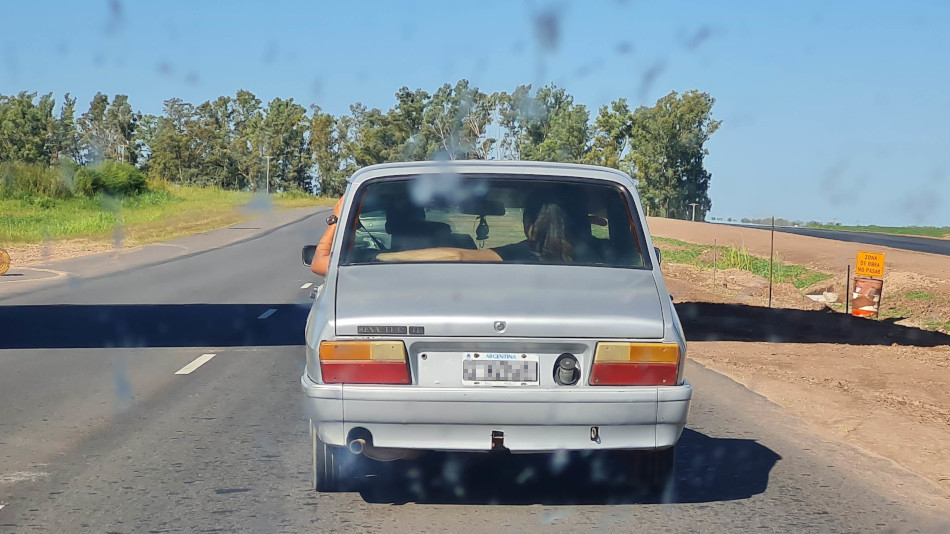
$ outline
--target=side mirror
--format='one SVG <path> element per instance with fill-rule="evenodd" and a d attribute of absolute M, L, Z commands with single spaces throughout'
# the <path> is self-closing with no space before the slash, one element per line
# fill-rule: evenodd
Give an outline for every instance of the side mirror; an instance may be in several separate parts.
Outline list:
<path fill-rule="evenodd" d="M 305 245 L 302 249 L 301 256 L 303 264 L 307 266 L 311 265 L 317 250 L 317 245 Z"/>
<path fill-rule="evenodd" d="M 657 247 L 653 247 L 659 264 L 662 264 L 662 254 L 661 250 Z"/>

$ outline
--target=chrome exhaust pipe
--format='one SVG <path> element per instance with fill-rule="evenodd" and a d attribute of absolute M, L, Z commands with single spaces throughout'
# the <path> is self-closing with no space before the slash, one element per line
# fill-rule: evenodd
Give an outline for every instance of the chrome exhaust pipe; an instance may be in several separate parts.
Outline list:
<path fill-rule="evenodd" d="M 359 455 L 363 453 L 366 446 L 366 440 L 362 438 L 352 439 L 348 444 L 348 448 L 350 452 L 356 455 Z"/>

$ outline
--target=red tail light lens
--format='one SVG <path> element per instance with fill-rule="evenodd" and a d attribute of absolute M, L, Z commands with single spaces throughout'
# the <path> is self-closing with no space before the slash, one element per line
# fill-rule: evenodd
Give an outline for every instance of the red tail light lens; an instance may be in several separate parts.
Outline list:
<path fill-rule="evenodd" d="M 366 384 L 410 384 L 409 368 L 405 346 L 401 341 L 325 341 L 320 344 L 319 354 L 323 383 Z"/>
<path fill-rule="evenodd" d="M 630 385 L 655 386 L 676 384 L 679 369 L 680 349 L 678 344 L 662 343 L 598 343 L 591 373 L 590 384 L 596 386 L 613 386 Z"/>

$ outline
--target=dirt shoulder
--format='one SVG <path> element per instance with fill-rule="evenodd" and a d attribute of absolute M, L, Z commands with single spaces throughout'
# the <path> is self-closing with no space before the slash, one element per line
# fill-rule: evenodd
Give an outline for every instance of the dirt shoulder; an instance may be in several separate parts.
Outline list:
<path fill-rule="evenodd" d="M 875 321 L 853 318 L 806 299 L 795 287 L 776 287 L 773 293 L 773 309 L 767 309 L 767 282 L 747 272 L 719 272 L 715 283 L 710 271 L 691 266 L 668 263 L 663 269 L 688 336 L 690 358 L 734 379 L 798 415 L 826 437 L 844 441 L 877 455 L 883 456 L 932 481 L 950 498 L 950 335 L 937 331 L 929 331 L 893 320 Z M 948 258 L 887 250 L 891 286 L 924 286 L 935 299 L 950 296 Z M 752 230 L 714 225 L 650 220 L 652 234 L 696 243 L 743 244 L 756 254 L 768 255 L 768 232 L 763 239 Z M 843 265 L 861 245 L 785 234 L 781 239 L 782 260 L 828 271 Z M 781 241 L 776 233 L 776 250 Z M 885 278 L 885 299 L 889 281 Z M 912 271 L 919 264 L 922 272 Z"/>

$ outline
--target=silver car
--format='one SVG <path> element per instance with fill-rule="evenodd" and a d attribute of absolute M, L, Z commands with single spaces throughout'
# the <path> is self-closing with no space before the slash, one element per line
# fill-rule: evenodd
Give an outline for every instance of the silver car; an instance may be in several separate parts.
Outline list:
<path fill-rule="evenodd" d="M 415 457 L 425 451 L 532 453 L 558 451 L 622 451 L 647 484 L 661 491 L 672 481 L 674 447 L 686 423 L 693 388 L 682 377 L 687 343 L 665 284 L 632 178 L 614 169 L 571 164 L 465 161 L 376 165 L 360 170 L 350 179 L 335 230 L 325 282 L 318 291 L 306 324 L 306 368 L 301 380 L 313 443 L 313 486 L 320 491 L 340 490 L 351 477 L 347 470 L 360 455 L 384 462 Z M 304 263 L 311 263 L 315 246 L 304 248 Z"/>

